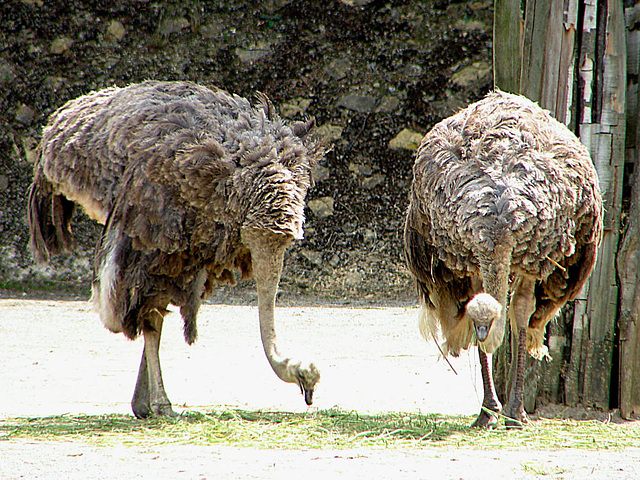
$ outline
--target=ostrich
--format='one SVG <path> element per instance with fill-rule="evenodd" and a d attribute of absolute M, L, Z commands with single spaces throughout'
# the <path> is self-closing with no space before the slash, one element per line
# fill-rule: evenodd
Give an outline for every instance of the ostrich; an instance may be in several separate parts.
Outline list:
<path fill-rule="evenodd" d="M 525 348 L 537 360 L 549 356 L 544 341 L 545 327 L 565 303 L 576 297 L 593 269 L 602 229 L 602 204 L 597 175 L 587 150 L 569 130 L 537 105 L 523 97 L 497 91 L 436 125 L 423 139 L 416 155 L 404 233 L 404 248 L 408 268 L 416 279 L 420 303 L 420 330 L 424 337 L 437 339 L 440 330 L 445 340 L 441 352 L 455 356 L 473 344 L 477 344 L 484 388 L 482 408 L 473 426 L 486 427 L 493 425 L 497 419 L 488 412 L 499 412 L 502 408 L 497 398 L 488 356 L 502 343 L 507 315 L 517 344 L 511 370 L 511 386 L 503 413 L 507 427 L 521 427 L 526 418 L 522 399 L 523 391 Z"/>
<path fill-rule="evenodd" d="M 69 101 L 50 117 L 41 141 L 30 192 L 28 216 L 32 249 L 38 261 L 46 262 L 51 255 L 71 251 L 73 242 L 70 224 L 76 202 L 91 217 L 104 225 L 94 258 L 93 302 L 106 328 L 134 340 L 142 333 L 144 346 L 131 408 L 139 419 L 153 415 L 175 415 L 164 388 L 159 359 L 159 344 L 167 304 L 179 305 L 187 344 L 192 344 L 197 338 L 196 318 L 200 305 L 216 283 L 234 284 L 237 269 L 245 279 L 253 275 L 256 281 L 261 339 L 269 363 L 280 380 L 297 384 L 310 406 L 319 374 L 315 365 L 281 355 L 277 347 L 274 320 L 275 299 L 286 247 L 303 234 L 304 200 L 311 183 L 310 169 L 324 154 L 322 147 L 309 136 L 314 120 L 285 125 L 266 96 L 258 93 L 255 107 L 241 97 L 187 82 L 148 81 L 123 88 L 107 88 Z"/>

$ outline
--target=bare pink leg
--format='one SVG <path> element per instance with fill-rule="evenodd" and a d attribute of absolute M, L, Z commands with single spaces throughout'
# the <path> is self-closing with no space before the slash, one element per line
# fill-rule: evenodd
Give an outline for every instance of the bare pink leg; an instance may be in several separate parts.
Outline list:
<path fill-rule="evenodd" d="M 492 374 L 492 367 L 489 361 L 489 357 L 485 352 L 478 348 L 479 357 L 483 382 L 484 392 L 484 396 L 481 411 L 471 427 L 477 427 L 484 428 L 493 426 L 497 421 L 496 416 L 488 412 L 500 413 L 501 405 L 497 398 L 495 387 Z"/>

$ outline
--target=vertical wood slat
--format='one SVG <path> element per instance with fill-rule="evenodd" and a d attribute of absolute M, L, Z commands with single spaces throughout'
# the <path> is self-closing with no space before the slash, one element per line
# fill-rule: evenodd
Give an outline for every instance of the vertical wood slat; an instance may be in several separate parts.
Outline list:
<path fill-rule="evenodd" d="M 564 0 L 550 0 L 548 7 L 549 11 L 548 15 L 545 19 L 546 25 L 544 41 L 538 48 L 542 47 L 543 51 L 542 64 L 539 66 L 542 74 L 541 81 L 539 102 L 542 107 L 550 111 L 554 118 L 558 119 L 558 102 L 562 95 L 558 88 L 560 83 L 564 85 L 566 78 L 560 70 L 563 38 L 563 20 Z"/>
<path fill-rule="evenodd" d="M 520 86 L 521 57 L 522 19 L 522 13 L 520 7 L 520 1 L 508 0 L 494 0 L 494 38 L 500 41 L 494 41 L 493 48 L 494 86 L 506 92 L 518 93 Z"/>
<path fill-rule="evenodd" d="M 555 110 L 557 119 L 569 127 L 572 131 L 576 132 L 576 126 L 574 116 L 575 107 L 573 92 L 574 86 L 576 61 L 575 56 L 578 19 L 578 0 L 566 0 L 563 2 L 559 0 L 559 3 L 564 3 L 564 9 L 562 13 L 562 26 L 560 35 L 562 36 L 560 55 L 559 72 L 557 84 L 557 91 L 556 106 Z"/>
<path fill-rule="evenodd" d="M 578 77 L 579 83 L 575 101 L 577 107 L 576 116 L 577 133 L 582 141 L 593 156 L 593 149 L 591 145 L 594 138 L 594 127 L 591 123 L 592 115 L 591 111 L 594 83 L 594 66 L 596 23 L 596 0 L 585 0 L 581 15 L 582 29 L 578 34 L 580 38 L 581 49 L 578 53 Z M 577 405 L 582 402 L 584 394 L 584 383 L 586 363 L 586 353 L 589 339 L 588 330 L 589 320 L 587 310 L 587 304 L 590 287 L 590 281 L 588 281 L 574 302 L 575 307 L 571 340 L 571 351 L 565 379 L 565 402 L 570 405 Z"/>
<path fill-rule="evenodd" d="M 536 102 L 540 102 L 542 91 L 543 75 L 545 55 L 544 49 L 547 41 L 547 34 L 551 5 L 551 0 L 528 0 L 526 4 L 524 23 L 524 31 L 522 45 L 522 61 L 521 72 L 520 93 L 530 99 Z"/>
<path fill-rule="evenodd" d="M 572 364 L 569 371 L 580 374 L 576 384 L 583 387 L 569 396 L 587 405 L 595 405 L 602 408 L 609 408 L 613 348 L 618 302 L 618 292 L 615 263 L 619 238 L 624 158 L 626 74 L 625 28 L 621 2 L 614 0 L 607 1 L 606 8 L 598 11 L 606 13 L 606 18 L 597 18 L 597 1 L 585 1 L 585 15 L 580 68 L 580 72 L 583 82 L 583 106 L 580 129 L 580 138 L 589 149 L 597 169 L 606 210 L 603 240 L 599 252 L 599 257 L 590 279 L 583 292 L 587 295 L 584 314 L 577 307 L 574 322 L 585 322 L 581 332 L 577 332 L 574 324 L 574 331 L 583 337 L 573 339 L 584 346 L 580 365 Z M 598 41 L 605 46 L 604 51 L 598 53 Z M 593 110 L 595 98 L 599 101 L 597 112 Z M 600 113 L 599 118 L 593 118 L 594 113 Z M 572 351 L 572 362 L 577 361 Z M 575 384 L 576 379 L 571 379 L 571 385 Z M 598 71 L 604 72 L 600 78 Z"/>
<path fill-rule="evenodd" d="M 620 354 L 619 400 L 621 416 L 626 419 L 640 418 L 640 220 L 638 216 L 640 212 L 640 176 L 636 174 L 632 194 L 632 199 L 630 209 L 630 221 L 617 259 L 620 278 L 621 300 L 619 322 L 620 336 L 619 340 Z M 631 218 L 631 214 L 635 214 L 635 218 Z"/>
<path fill-rule="evenodd" d="M 555 118 L 569 126 L 571 119 L 570 111 L 574 77 L 576 29 L 578 9 L 577 4 L 578 0 L 536 0 L 527 3 L 527 17 L 525 21 L 525 31 L 523 41 L 523 55 L 520 85 L 522 94 L 535 101 L 539 102 L 542 107 L 550 111 Z M 529 56 L 528 60 L 524 57 L 527 53 Z"/>
<path fill-rule="evenodd" d="M 565 402 L 569 405 L 576 405 L 581 402 L 583 390 L 584 364 L 583 359 L 585 356 L 585 325 L 589 323 L 586 318 L 586 306 L 587 300 L 586 295 L 589 288 L 585 287 L 579 296 L 574 302 L 574 313 L 571 340 L 571 349 L 567 371 L 565 377 Z"/>
<path fill-rule="evenodd" d="M 636 25 L 634 8 L 630 7 L 625 12 L 627 27 L 627 122 L 626 127 L 627 161 L 634 164 L 634 172 L 631 184 L 632 188 L 627 225 L 623 237 L 617 258 L 617 263 L 620 281 L 619 336 L 620 360 L 619 394 L 620 415 L 626 419 L 640 418 L 640 167 L 640 130 L 638 126 L 638 110 L 640 62 L 640 29 Z"/>

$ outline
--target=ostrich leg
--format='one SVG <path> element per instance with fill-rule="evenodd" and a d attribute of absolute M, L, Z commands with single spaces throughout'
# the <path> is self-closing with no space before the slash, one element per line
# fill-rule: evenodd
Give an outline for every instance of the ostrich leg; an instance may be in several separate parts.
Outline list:
<path fill-rule="evenodd" d="M 492 352 L 503 340 L 506 316 L 507 295 L 509 286 L 510 262 L 513 248 L 512 239 L 505 239 L 505 244 L 496 247 L 494 251 L 481 257 L 481 273 L 482 289 L 494 299 L 499 302 L 501 307 L 499 317 L 489 324 L 490 331 L 489 336 L 482 343 L 478 342 L 478 350 L 483 382 L 484 395 L 482 409 L 471 427 L 490 427 L 497 423 L 497 418 L 489 412 L 500 412 L 501 406 L 496 393 L 491 363 L 485 349 Z M 479 340 L 478 325 L 474 321 L 474 326 L 476 330 L 476 336 Z"/>
<path fill-rule="evenodd" d="M 492 368 L 487 354 L 479 348 L 478 348 L 484 391 L 484 396 L 481 411 L 471 427 L 478 427 L 483 428 L 493 426 L 497 421 L 496 417 L 490 414 L 487 410 L 498 413 L 501 409 L 501 405 L 497 398 L 495 387 L 492 374 Z"/>
<path fill-rule="evenodd" d="M 512 299 L 509 312 L 512 331 L 516 340 L 511 368 L 511 385 L 507 403 L 504 413 L 506 417 L 505 425 L 510 428 L 521 428 L 526 421 L 526 416 L 523 405 L 524 376 L 525 372 L 526 342 L 527 329 L 530 317 L 535 310 L 535 280 L 527 277 L 521 277 Z"/>
<path fill-rule="evenodd" d="M 144 339 L 144 346 L 135 389 L 131 405 L 136 418 L 146 418 L 152 415 L 177 416 L 172 407 L 164 388 L 159 357 L 160 340 L 163 323 L 163 316 L 157 313 L 151 316 L 146 323 L 143 331 Z"/>
<path fill-rule="evenodd" d="M 134 415 L 138 418 L 146 418 L 151 415 L 150 402 L 149 381 L 145 346 L 142 353 L 135 389 L 131 404 Z"/>

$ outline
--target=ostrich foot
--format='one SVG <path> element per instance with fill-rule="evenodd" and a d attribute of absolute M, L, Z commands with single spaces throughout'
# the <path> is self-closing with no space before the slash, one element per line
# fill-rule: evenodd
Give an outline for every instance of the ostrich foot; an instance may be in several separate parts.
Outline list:
<path fill-rule="evenodd" d="M 498 415 L 501 410 L 502 406 L 497 397 L 494 384 L 491 365 L 488 355 L 479 348 L 478 351 L 483 382 L 484 396 L 480 413 L 472 425 L 472 427 L 479 428 L 493 428 L 497 423 L 498 419 Z"/>
<path fill-rule="evenodd" d="M 168 417 L 175 418 L 179 416 L 172 408 L 171 404 L 165 404 L 153 403 L 151 406 L 151 411 L 153 416 L 163 416 Z"/>
<path fill-rule="evenodd" d="M 473 428 L 493 428 L 497 425 L 499 410 L 494 410 L 483 406 L 478 416 L 471 426 Z"/>
<path fill-rule="evenodd" d="M 301 393 L 304 397 L 304 398 L 306 405 L 311 406 L 313 403 L 313 396 L 314 390 L 312 389 L 305 389 L 305 388 L 301 386 L 300 389 L 301 389 Z"/>
<path fill-rule="evenodd" d="M 152 412 L 148 401 L 143 401 L 142 399 L 138 398 L 134 395 L 131 404 L 132 410 L 136 418 L 141 419 L 147 418 L 151 416 Z"/>
<path fill-rule="evenodd" d="M 524 425 L 528 423 L 528 418 L 526 414 L 522 408 L 514 408 L 509 404 L 503 413 L 505 417 L 505 426 L 509 429 L 522 429 Z"/>
<path fill-rule="evenodd" d="M 151 401 L 148 382 L 148 378 L 145 367 L 143 374 L 138 377 L 138 380 L 131 404 L 132 410 L 135 416 L 140 419 L 148 418 L 152 416 L 161 416 L 176 417 L 179 415 L 173 411 L 171 404 L 167 399 L 164 401 Z"/>
<path fill-rule="evenodd" d="M 175 418 L 179 416 L 172 408 L 171 403 L 158 403 L 156 402 L 152 403 L 143 400 L 134 396 L 134 398 L 131 403 L 133 414 L 139 419 L 143 419 L 155 416 L 163 416 Z"/>
<path fill-rule="evenodd" d="M 505 418 L 505 427 L 508 429 L 521 429 L 525 426 L 524 425 L 528 423 L 528 420 L 526 416 L 522 416 L 522 420 L 517 420 L 509 417 Z"/>

